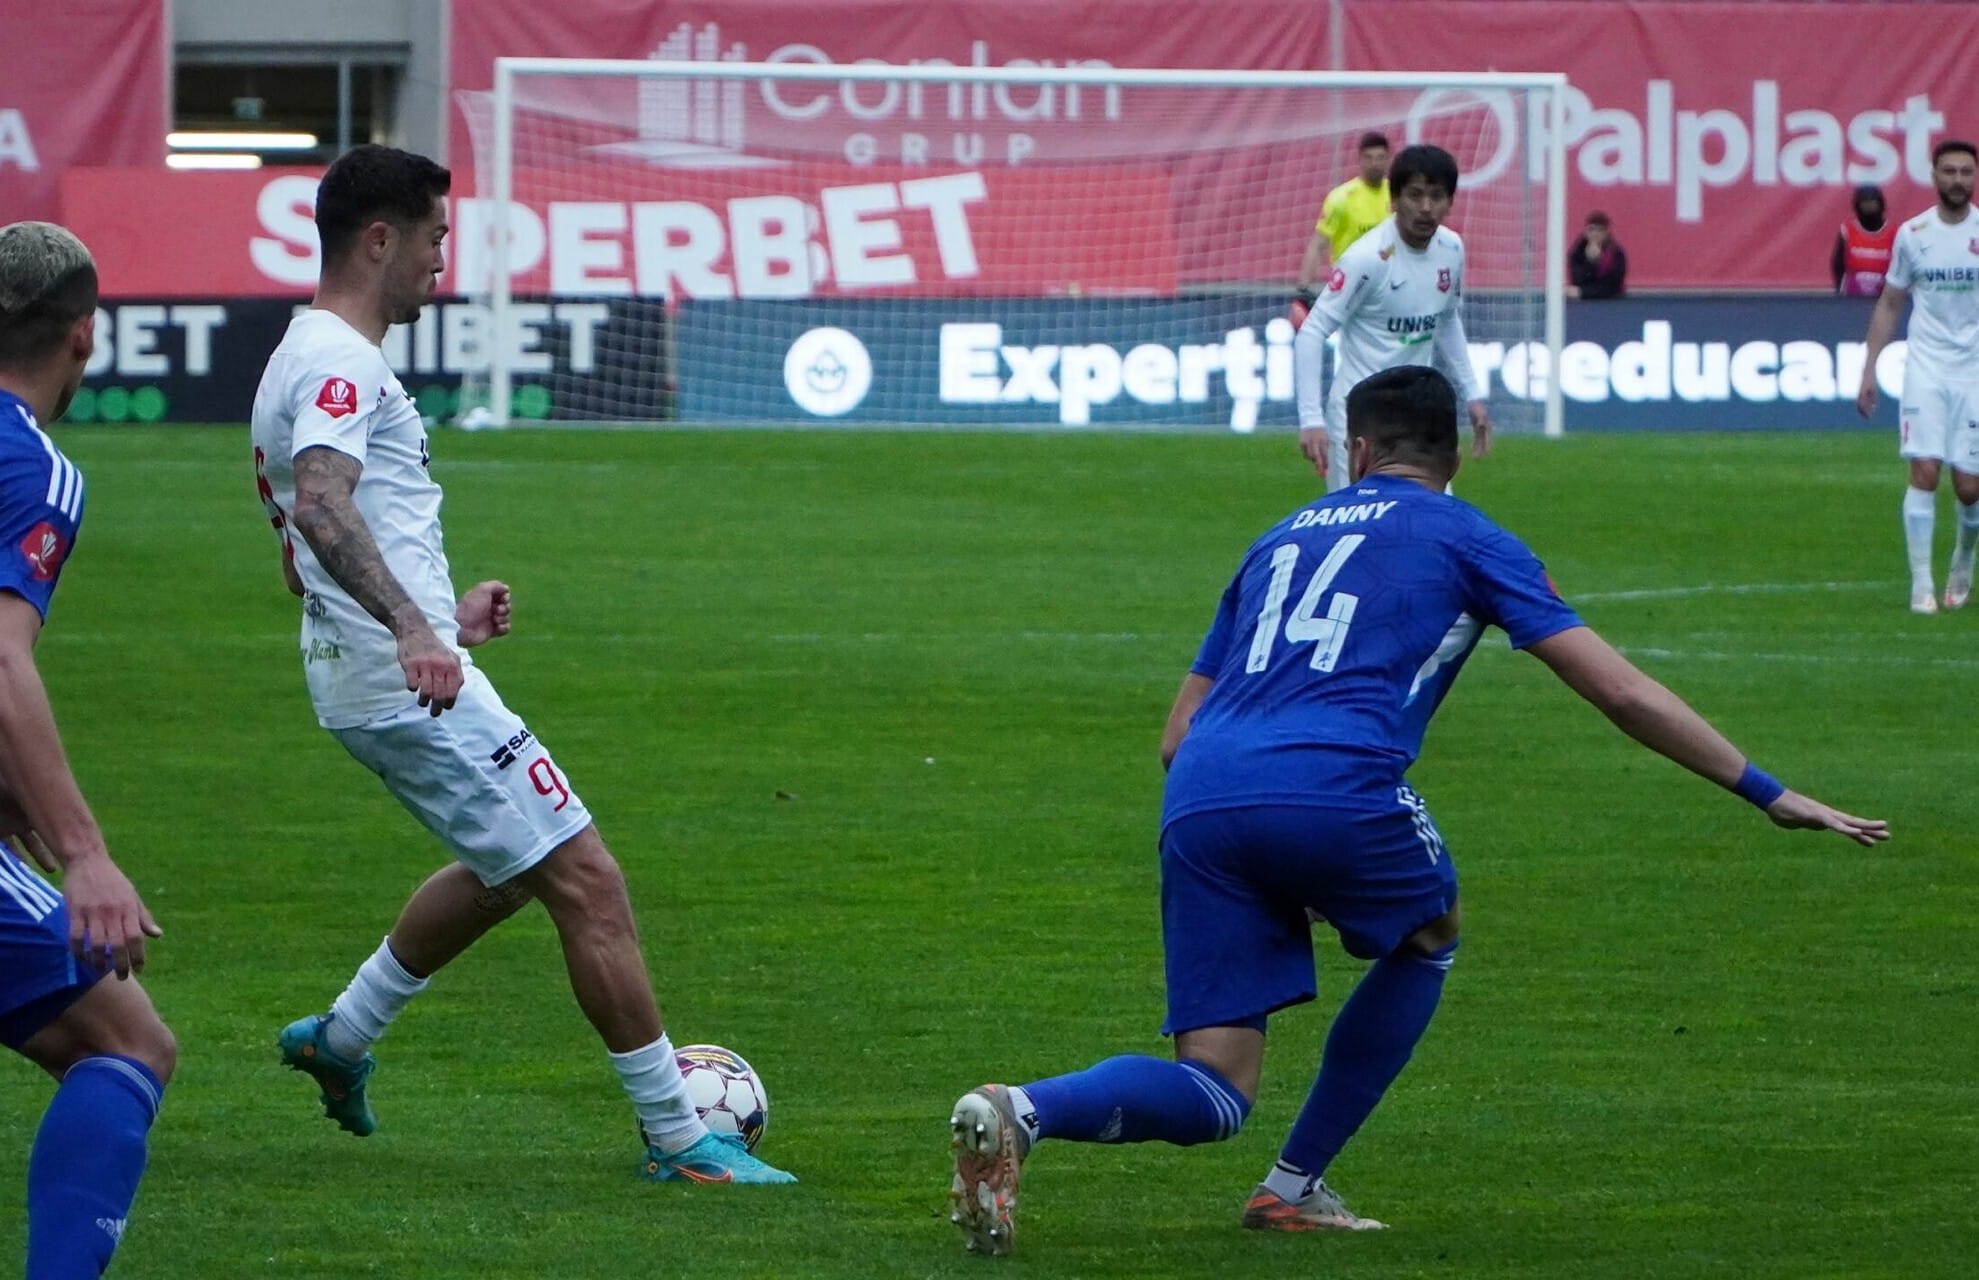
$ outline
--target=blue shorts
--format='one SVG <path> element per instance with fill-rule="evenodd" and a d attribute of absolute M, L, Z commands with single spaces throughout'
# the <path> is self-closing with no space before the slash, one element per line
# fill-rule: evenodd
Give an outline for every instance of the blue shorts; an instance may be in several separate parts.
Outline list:
<path fill-rule="evenodd" d="M 55 889 L 11 853 L 0 847 L 0 1043 L 16 1050 L 69 1007 L 102 977 L 100 972 L 78 964 L 69 946 L 69 921 L 62 898 Z"/>
<path fill-rule="evenodd" d="M 1420 799 L 1408 787 L 1400 787 L 1394 809 L 1376 810 L 1264 805 L 1196 813 L 1171 821 L 1161 836 L 1162 902 L 1168 1012 L 1161 1032 L 1170 1035 L 1209 1026 L 1260 1025 L 1265 1014 L 1315 998 L 1316 982 L 1308 907 L 1317 912 L 1336 930 L 1347 953 L 1364 960 L 1387 956 L 1417 930 L 1451 910 L 1457 902 L 1457 881 L 1453 862 Z"/>

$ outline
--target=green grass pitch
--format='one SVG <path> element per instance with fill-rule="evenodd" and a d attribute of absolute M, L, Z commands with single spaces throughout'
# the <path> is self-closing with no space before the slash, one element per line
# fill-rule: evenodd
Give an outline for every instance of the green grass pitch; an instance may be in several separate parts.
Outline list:
<path fill-rule="evenodd" d="M 1163 1052 L 1154 848 L 1160 723 L 1225 579 L 1249 540 L 1312 492 L 1288 437 L 535 432 L 435 438 L 457 580 L 502 575 L 517 588 L 517 634 L 483 652 L 482 665 L 566 767 L 626 868 L 675 1041 L 717 1040 L 755 1061 L 774 1099 L 765 1154 L 805 1179 L 787 1194 L 642 1185 L 628 1109 L 567 992 L 550 926 L 532 909 L 445 972 L 380 1047 L 379 1135 L 357 1142 L 320 1119 L 308 1081 L 278 1068 L 272 1039 L 285 1020 L 325 1006 L 441 852 L 310 718 L 293 643 L 296 617 L 255 499 L 243 429 L 61 432 L 90 479 L 89 516 L 40 655 L 79 778 L 166 933 L 145 980 L 184 1048 L 116 1274 L 132 1277 L 972 1276 L 1915 1277 L 1971 1274 L 1979 1101 L 1979 862 L 1972 845 L 1979 612 L 1922 619 L 1906 613 L 1894 450 L 1880 434 L 1509 439 L 1458 488 L 1532 543 L 1587 618 L 1791 784 L 1895 826 L 1881 849 L 1774 831 L 1743 804 L 1631 745 L 1530 660 L 1488 639 L 1438 720 L 1416 777 L 1460 863 L 1467 935 L 1440 1014 L 1408 1072 L 1333 1172 L 1352 1205 L 1395 1226 L 1364 1238 L 1257 1237 L 1235 1222 L 1305 1092 L 1326 1020 L 1359 969 L 1323 938 L 1320 1002 L 1274 1020 L 1263 1098 L 1239 1138 L 1209 1149 L 1047 1146 L 1029 1168 L 1017 1259 L 968 1259 L 945 1219 L 947 1105 L 969 1085 L 1070 1070 L 1116 1051 Z M 0 1205 L 20 1205 L 26 1146 L 49 1087 L 18 1059 L 0 1069 Z M 0 1210 L 0 1269 L 20 1255 L 22 1215 Z"/>

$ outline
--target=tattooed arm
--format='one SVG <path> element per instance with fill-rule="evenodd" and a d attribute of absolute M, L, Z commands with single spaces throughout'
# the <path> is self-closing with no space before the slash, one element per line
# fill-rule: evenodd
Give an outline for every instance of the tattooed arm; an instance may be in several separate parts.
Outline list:
<path fill-rule="evenodd" d="M 353 500 L 363 465 L 355 458 L 331 448 L 318 446 L 303 449 L 294 459 L 295 493 L 293 524 L 330 577 L 398 640 L 398 658 L 406 678 L 406 686 L 436 716 L 453 705 L 463 681 L 459 659 L 437 636 L 421 611 L 392 573 Z"/>

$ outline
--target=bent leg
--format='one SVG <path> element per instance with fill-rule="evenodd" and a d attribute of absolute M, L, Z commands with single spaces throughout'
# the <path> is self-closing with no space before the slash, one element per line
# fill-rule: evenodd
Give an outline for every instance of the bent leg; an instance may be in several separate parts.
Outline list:
<path fill-rule="evenodd" d="M 39 1280 L 92 1280 L 106 1269 L 122 1236 L 147 1159 L 148 1134 L 176 1061 L 176 1043 L 135 980 L 101 982 L 20 1047 L 23 1054 L 62 1080 L 39 1128 L 29 1161 L 27 1274 Z"/>
<path fill-rule="evenodd" d="M 421 979 L 430 978 L 530 900 L 532 894 L 519 878 L 494 886 L 485 885 L 467 866 L 455 862 L 434 873 L 410 896 L 387 938 L 393 952 L 407 972 Z"/>
<path fill-rule="evenodd" d="M 514 880 L 494 886 L 485 885 L 470 868 L 455 862 L 432 874 L 407 901 L 387 938 L 359 968 L 331 1007 L 332 1017 L 323 1023 L 323 1039 L 330 1052 L 349 1063 L 359 1062 L 409 1004 L 428 984 L 429 979 L 529 900 L 529 890 Z"/>
<path fill-rule="evenodd" d="M 584 1014 L 613 1053 L 628 1053 L 657 1039 L 665 1030 L 641 952 L 624 875 L 594 827 L 589 825 L 519 877 L 524 887 L 543 903 L 557 929 L 573 992 Z"/>
<path fill-rule="evenodd" d="M 557 927 L 572 990 L 583 1012 L 603 1041 L 649 1146 L 648 1176 L 663 1176 L 663 1157 L 685 1153 L 710 1136 L 687 1094 L 670 1038 L 666 1035 L 638 939 L 624 875 L 592 825 L 566 841 L 518 878 L 542 903 Z"/>
<path fill-rule="evenodd" d="M 1174 1062 L 1143 1055 L 1124 1055 L 1108 1058 L 1081 1072 L 1037 1081 L 1011 1090 L 1013 1110 L 1031 1141 L 1047 1138 L 1104 1143 L 1165 1142 L 1179 1147 L 1224 1140 L 1238 1133 L 1251 1108 L 1263 1054 L 1263 1030 L 1245 1027 L 1207 1028 L 1178 1037 Z M 1225 1061 L 1221 1069 L 1196 1055 L 1207 1045 Z M 1225 1071 L 1234 1071 L 1251 1084 L 1245 1091 Z"/>
<path fill-rule="evenodd" d="M 1283 1147 L 1276 1176 L 1284 1186 L 1268 1184 L 1283 1196 L 1294 1179 L 1303 1181 L 1306 1192 L 1321 1179 L 1334 1158 L 1367 1119 L 1410 1058 L 1435 1013 L 1457 943 L 1460 913 L 1454 909 L 1421 929 L 1369 969 L 1336 1016 L 1326 1042 L 1321 1067 L 1308 1098 Z"/>

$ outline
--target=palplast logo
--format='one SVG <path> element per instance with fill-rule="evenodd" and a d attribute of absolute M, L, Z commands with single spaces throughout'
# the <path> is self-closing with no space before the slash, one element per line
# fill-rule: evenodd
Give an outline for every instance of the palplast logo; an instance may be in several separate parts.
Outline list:
<path fill-rule="evenodd" d="M 793 401 L 804 411 L 818 417 L 839 417 L 860 406 L 872 384 L 873 370 L 870 354 L 861 340 L 845 328 L 821 327 L 808 330 L 793 342 L 784 360 L 785 384 Z"/>

